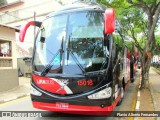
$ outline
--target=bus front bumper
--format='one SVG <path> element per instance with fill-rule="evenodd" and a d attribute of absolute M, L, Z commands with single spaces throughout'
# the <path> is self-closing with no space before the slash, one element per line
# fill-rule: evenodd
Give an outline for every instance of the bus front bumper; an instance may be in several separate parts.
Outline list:
<path fill-rule="evenodd" d="M 97 106 L 86 106 L 76 105 L 72 105 L 65 103 L 54 103 L 56 104 L 52 103 L 38 102 L 32 102 L 34 108 L 42 109 L 44 110 L 56 112 L 65 113 L 74 114 L 89 115 L 98 115 L 102 116 L 100 115 L 106 116 L 111 114 L 116 105 L 116 103 L 114 103 L 110 106 L 103 107 Z"/>

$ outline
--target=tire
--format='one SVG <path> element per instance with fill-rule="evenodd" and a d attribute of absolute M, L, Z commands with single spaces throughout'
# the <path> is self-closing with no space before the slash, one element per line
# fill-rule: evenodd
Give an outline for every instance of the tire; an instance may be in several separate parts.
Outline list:
<path fill-rule="evenodd" d="M 117 106 L 120 106 L 122 103 L 124 96 L 124 90 L 122 86 L 121 89 L 121 97 L 117 104 Z"/>

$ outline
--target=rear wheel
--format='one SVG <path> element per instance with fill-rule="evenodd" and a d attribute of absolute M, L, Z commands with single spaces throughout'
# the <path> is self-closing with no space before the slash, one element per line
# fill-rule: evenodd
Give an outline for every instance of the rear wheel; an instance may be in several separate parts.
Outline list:
<path fill-rule="evenodd" d="M 119 101 L 118 102 L 117 106 L 121 105 L 124 97 L 124 90 L 122 86 L 121 89 L 121 97 Z"/>

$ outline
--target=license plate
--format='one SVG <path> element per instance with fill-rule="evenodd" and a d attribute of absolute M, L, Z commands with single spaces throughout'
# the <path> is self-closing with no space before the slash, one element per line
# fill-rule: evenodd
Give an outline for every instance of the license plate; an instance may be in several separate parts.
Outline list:
<path fill-rule="evenodd" d="M 69 104 L 67 103 L 56 102 L 56 107 L 61 108 L 68 108 L 69 106 Z"/>

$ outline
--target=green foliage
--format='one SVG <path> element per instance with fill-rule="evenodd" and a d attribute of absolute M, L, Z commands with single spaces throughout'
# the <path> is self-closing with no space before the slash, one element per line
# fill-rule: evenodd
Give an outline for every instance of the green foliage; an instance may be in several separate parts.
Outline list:
<path fill-rule="evenodd" d="M 108 2 L 105 0 L 98 0 L 98 2 L 109 6 L 115 8 L 117 17 L 119 20 L 122 26 L 120 30 L 122 34 L 121 37 L 126 36 L 128 37 L 128 36 L 134 40 L 134 45 L 138 48 L 141 55 L 140 58 L 142 62 L 142 73 L 141 71 L 142 78 L 142 82 L 141 87 L 147 88 L 147 84 L 149 79 L 149 74 L 148 76 L 150 65 L 151 64 L 149 64 L 151 60 L 150 57 L 146 57 L 146 53 L 150 53 L 150 52 L 154 53 L 155 50 L 158 51 L 160 50 L 159 44 L 160 38 L 155 36 L 155 31 L 158 21 L 160 18 L 160 0 L 113 0 L 112 2 Z M 124 39 L 126 37 L 122 38 Z M 131 43 L 126 43 L 129 44 Z"/>
<path fill-rule="evenodd" d="M 160 35 L 157 35 L 156 38 L 156 44 L 159 45 L 160 45 Z"/>
<path fill-rule="evenodd" d="M 124 42 L 121 37 L 117 36 L 119 35 L 115 35 L 113 36 L 115 43 L 119 45 L 119 47 L 122 47 L 124 43 Z"/>
<path fill-rule="evenodd" d="M 7 4 L 7 0 L 0 0 L 0 5 L 2 5 Z"/>
<path fill-rule="evenodd" d="M 156 45 L 155 54 L 160 54 L 160 35 L 157 35 L 156 38 Z"/>
<path fill-rule="evenodd" d="M 8 3 L 7 2 L 6 0 L 5 0 L 0 0 L 0 6 L 2 6 Z"/>
<path fill-rule="evenodd" d="M 138 48 L 141 52 L 144 50 L 147 38 L 148 30 L 147 32 L 148 24 L 148 19 L 146 13 L 141 9 L 139 9 L 132 4 L 131 5 L 128 1 L 130 0 L 114 0 L 112 2 L 108 2 L 105 0 L 96 0 L 100 3 L 107 5 L 108 7 L 112 7 L 114 8 L 116 13 L 116 17 L 119 21 L 121 25 L 120 31 L 119 32 L 123 35 L 120 37 L 125 37 L 121 39 L 125 40 L 126 35 L 127 36 L 132 39 Z M 153 0 L 143 0 L 145 3 L 146 4 L 149 6 L 153 5 Z M 131 0 L 134 4 L 140 4 L 139 0 Z"/>
<path fill-rule="evenodd" d="M 130 50 L 132 51 L 132 42 L 125 42 L 125 44 L 129 49 Z"/>

